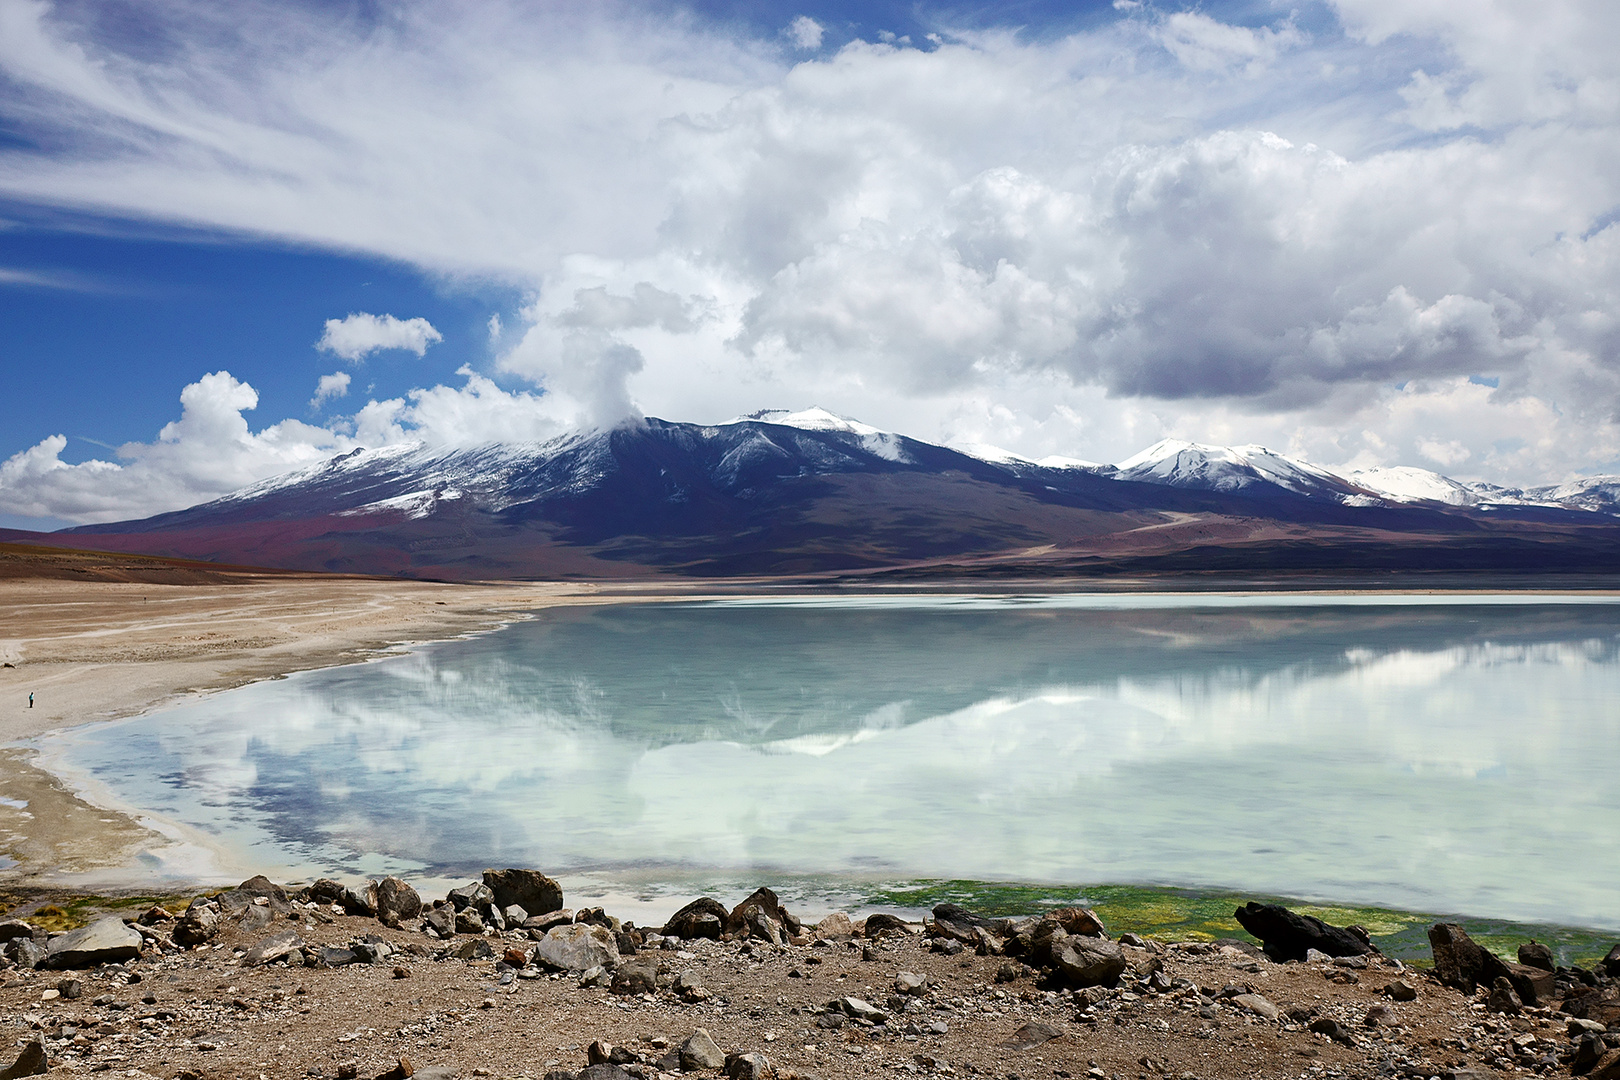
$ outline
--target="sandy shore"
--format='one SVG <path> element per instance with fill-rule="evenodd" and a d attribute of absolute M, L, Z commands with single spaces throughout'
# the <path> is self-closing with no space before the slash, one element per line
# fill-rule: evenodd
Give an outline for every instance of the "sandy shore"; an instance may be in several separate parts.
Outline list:
<path fill-rule="evenodd" d="M 466 585 L 278 576 L 221 584 L 181 585 L 29 579 L 0 581 L 0 729 L 0 769 L 0 882 L 19 885 L 91 880 L 134 863 L 147 845 L 175 842 L 126 816 L 91 804 L 33 762 L 34 753 L 17 742 L 80 724 L 134 716 L 190 698 L 295 671 L 352 663 L 396 651 L 408 644 L 487 631 L 539 607 L 600 599 L 592 585 Z"/>

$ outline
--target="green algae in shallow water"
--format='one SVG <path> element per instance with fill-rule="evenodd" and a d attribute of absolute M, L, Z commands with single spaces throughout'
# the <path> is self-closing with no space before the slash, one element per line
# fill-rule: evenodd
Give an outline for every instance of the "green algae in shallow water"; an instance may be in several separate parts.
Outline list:
<path fill-rule="evenodd" d="M 1589 965 L 1607 953 L 1616 935 L 1590 929 L 1405 911 L 1364 906 L 1313 904 L 1289 898 L 1223 891 L 1113 885 L 1079 887 L 951 880 L 897 883 L 869 890 L 862 896 L 863 906 L 927 909 L 941 902 L 952 902 L 991 916 L 1029 915 L 1064 906 L 1084 905 L 1095 909 L 1113 935 L 1132 932 L 1172 941 L 1231 939 L 1255 942 L 1234 919 L 1234 910 L 1247 902 L 1276 903 L 1336 925 L 1359 925 L 1367 929 L 1375 945 L 1387 955 L 1426 966 L 1432 959 L 1426 931 L 1436 922 L 1457 922 L 1480 944 L 1512 960 L 1519 945 L 1533 939 L 1549 946 L 1560 964 Z"/>

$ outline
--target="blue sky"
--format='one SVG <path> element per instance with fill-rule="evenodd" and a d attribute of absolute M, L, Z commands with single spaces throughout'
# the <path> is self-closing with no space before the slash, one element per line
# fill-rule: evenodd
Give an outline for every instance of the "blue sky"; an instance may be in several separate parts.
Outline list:
<path fill-rule="evenodd" d="M 1517 485 L 1620 469 L 1620 365 L 1616 70 L 1603 45 L 1620 26 L 1614 6 L 1592 2 L 1076 3 L 974 5 L 749 3 L 554 5 L 165 5 L 14 0 L 0 15 L 0 526 L 53 526 L 167 510 L 366 442 L 540 438 L 645 414 L 712 423 L 755 408 L 820 405 L 922 438 L 1117 461 L 1161 437 L 1269 445 L 1333 467 L 1408 465 Z M 386 315 L 433 336 L 348 357 L 318 347 L 329 320 Z"/>

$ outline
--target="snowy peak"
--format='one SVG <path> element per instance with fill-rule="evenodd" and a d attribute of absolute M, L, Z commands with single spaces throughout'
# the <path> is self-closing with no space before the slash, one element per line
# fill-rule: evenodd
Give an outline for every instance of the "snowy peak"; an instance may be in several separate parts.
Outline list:
<path fill-rule="evenodd" d="M 1458 506 L 1473 506 L 1487 501 L 1475 486 L 1463 483 L 1429 470 L 1407 466 L 1393 466 L 1354 471 L 1349 477 L 1353 482 L 1388 500 L 1403 503 L 1426 501 L 1437 502 Z"/>
<path fill-rule="evenodd" d="M 726 421 L 722 426 L 753 422 L 792 427 L 810 431 L 835 432 L 864 436 L 892 434 L 850 418 L 839 415 L 818 406 L 794 412 L 781 409 L 767 409 Z"/>
<path fill-rule="evenodd" d="M 1184 488 L 1222 492 L 1245 492 L 1266 484 L 1304 495 L 1330 494 L 1341 498 L 1364 494 L 1355 485 L 1336 474 L 1258 445 L 1235 447 L 1210 446 L 1166 438 L 1116 466 L 1118 479 Z"/>

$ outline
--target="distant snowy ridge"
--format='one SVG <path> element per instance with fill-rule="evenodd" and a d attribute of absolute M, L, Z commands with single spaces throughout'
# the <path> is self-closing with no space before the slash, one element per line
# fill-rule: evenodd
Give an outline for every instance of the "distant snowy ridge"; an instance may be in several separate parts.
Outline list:
<path fill-rule="evenodd" d="M 714 466 L 714 478 L 728 486 L 747 486 L 746 478 L 759 463 L 800 457 L 811 472 L 840 471 L 848 453 L 907 466 L 915 464 L 914 454 L 947 448 L 1019 477 L 1085 473 L 1116 480 L 1239 495 L 1290 494 L 1352 506 L 1433 505 L 1488 511 L 1494 507 L 1544 507 L 1620 516 L 1620 476 L 1601 476 L 1524 489 L 1461 481 L 1411 466 L 1378 467 L 1341 474 L 1259 445 L 1228 447 L 1165 439 L 1114 466 L 1058 455 L 1035 459 L 983 443 L 966 443 L 940 448 L 816 407 L 800 410 L 764 410 L 700 429 L 724 440 L 728 449 Z M 617 467 L 608 445 L 609 432 L 578 432 L 542 442 L 454 448 L 408 443 L 358 450 L 253 485 L 215 501 L 221 507 L 299 491 L 324 490 L 337 503 L 345 489 L 365 487 L 369 497 L 340 511 L 345 516 L 386 513 L 413 518 L 433 516 L 446 504 L 466 500 L 492 512 L 542 497 L 586 492 Z M 813 442 L 770 431 L 772 427 L 812 433 Z"/>

